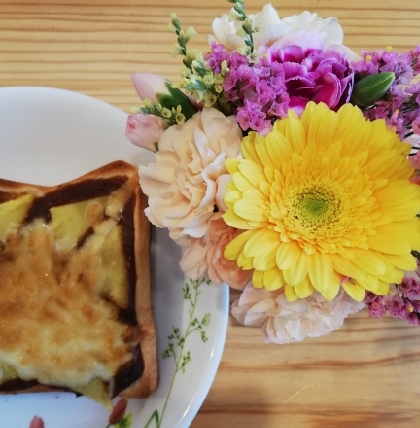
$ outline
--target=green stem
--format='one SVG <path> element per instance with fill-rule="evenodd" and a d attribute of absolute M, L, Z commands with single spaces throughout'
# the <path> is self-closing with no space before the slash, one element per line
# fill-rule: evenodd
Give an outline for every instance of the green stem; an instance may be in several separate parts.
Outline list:
<path fill-rule="evenodd" d="M 157 418 L 157 428 L 160 428 L 166 408 L 175 380 L 176 375 L 179 370 L 183 354 L 185 343 L 185 339 L 180 348 L 180 353 L 177 361 L 176 366 L 166 398 L 163 406 L 162 411 L 160 418 Z M 195 308 L 196 303 L 198 294 L 197 289 L 200 284 L 201 286 L 202 280 L 194 289 L 195 293 L 193 299 L 190 299 L 191 303 L 190 316 L 189 324 L 186 333 L 184 337 L 186 338 L 190 333 L 191 325 Z"/>
<path fill-rule="evenodd" d="M 148 428 L 152 421 L 155 419 L 157 428 L 160 425 L 159 420 L 158 412 L 159 411 L 155 410 L 149 419 L 147 423 L 144 428 Z"/>

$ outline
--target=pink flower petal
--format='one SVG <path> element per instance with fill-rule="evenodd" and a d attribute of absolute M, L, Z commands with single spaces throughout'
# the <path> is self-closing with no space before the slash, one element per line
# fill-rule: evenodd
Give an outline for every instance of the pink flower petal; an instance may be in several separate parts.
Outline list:
<path fill-rule="evenodd" d="M 326 104 L 331 107 L 335 107 L 339 100 L 341 95 L 341 87 L 339 79 L 334 75 L 332 73 L 324 74 L 322 81 L 320 82 L 321 88 L 313 95 L 312 100 L 316 103 L 324 102 Z"/>
<path fill-rule="evenodd" d="M 29 428 L 44 428 L 44 423 L 43 419 L 37 416 L 34 416 L 30 423 Z"/>

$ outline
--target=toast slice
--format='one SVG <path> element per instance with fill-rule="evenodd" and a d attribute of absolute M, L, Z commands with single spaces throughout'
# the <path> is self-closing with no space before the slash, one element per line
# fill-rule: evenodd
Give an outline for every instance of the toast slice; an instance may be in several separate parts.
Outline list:
<path fill-rule="evenodd" d="M 0 393 L 14 393 L 52 391 L 72 391 L 92 398 L 108 406 L 116 395 L 129 398 L 147 398 L 157 388 L 158 376 L 156 352 L 156 337 L 151 299 L 150 248 L 150 224 L 144 214 L 147 199 L 141 190 L 136 168 L 122 161 L 116 161 L 93 171 L 75 180 L 53 187 L 47 187 L 0 180 L 0 334 Z"/>

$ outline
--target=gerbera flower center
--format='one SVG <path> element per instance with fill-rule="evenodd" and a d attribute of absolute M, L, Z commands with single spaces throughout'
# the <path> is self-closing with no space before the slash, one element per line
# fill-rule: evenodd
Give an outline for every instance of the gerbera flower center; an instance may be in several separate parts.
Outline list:
<path fill-rule="evenodd" d="M 297 213 L 296 217 L 308 226 L 314 226 L 329 220 L 330 215 L 333 210 L 332 203 L 334 200 L 333 195 L 326 189 L 313 188 L 306 192 L 303 192 L 297 196 L 295 203 L 295 209 Z"/>

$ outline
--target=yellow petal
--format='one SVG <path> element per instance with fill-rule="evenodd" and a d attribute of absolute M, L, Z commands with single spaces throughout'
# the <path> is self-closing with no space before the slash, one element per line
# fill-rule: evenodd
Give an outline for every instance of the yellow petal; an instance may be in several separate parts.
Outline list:
<path fill-rule="evenodd" d="M 310 263 L 308 271 L 308 274 L 312 284 L 315 289 L 320 292 L 327 291 L 333 282 L 333 269 L 331 259 L 319 252 L 315 252 L 314 254 L 310 256 Z"/>
<path fill-rule="evenodd" d="M 281 272 L 279 271 L 277 267 L 275 267 L 268 270 L 264 271 L 263 278 L 263 283 L 265 288 L 270 291 L 273 291 L 281 288 L 284 284 L 283 276 Z"/>
<path fill-rule="evenodd" d="M 368 274 L 363 281 L 356 281 L 356 283 L 360 285 L 367 290 L 371 292 L 376 294 L 376 290 L 378 289 L 379 285 L 378 279 L 376 276 Z"/>
<path fill-rule="evenodd" d="M 238 191 L 228 191 L 225 196 L 224 199 L 225 202 L 228 209 L 232 207 L 234 204 L 235 203 L 242 198 L 242 193 Z"/>
<path fill-rule="evenodd" d="M 336 254 L 330 254 L 329 256 L 333 264 L 333 267 L 336 271 L 344 276 L 357 279 L 359 280 L 363 280 L 365 276 L 365 271 L 353 263 L 352 261 L 348 260 L 340 255 Z"/>
<path fill-rule="evenodd" d="M 390 255 L 386 255 L 386 259 L 390 261 L 394 267 L 395 266 L 398 269 L 410 271 L 411 270 L 415 270 L 417 266 L 415 258 L 410 254 L 405 254 L 407 255 L 396 256 Z"/>
<path fill-rule="evenodd" d="M 242 159 L 239 163 L 238 167 L 243 176 L 256 188 L 258 189 L 261 182 L 265 182 L 266 179 L 261 168 L 253 161 L 246 159 Z"/>
<path fill-rule="evenodd" d="M 288 120 L 283 120 L 276 122 L 280 124 L 284 123 L 284 129 L 283 133 L 290 144 L 292 149 L 295 154 L 300 154 L 303 149 L 306 142 L 306 133 L 299 119 L 296 114 L 293 110 L 289 110 L 288 116 Z"/>
<path fill-rule="evenodd" d="M 366 166 L 367 166 L 367 172 L 369 176 L 373 181 L 379 178 L 387 178 L 392 176 L 399 168 L 399 162 L 395 162 L 400 160 L 401 156 L 399 151 L 395 149 L 391 150 L 385 150 L 376 156 L 370 159 Z"/>
<path fill-rule="evenodd" d="M 334 112 L 326 108 L 325 114 L 318 127 L 316 141 L 318 147 L 327 147 L 334 143 L 334 136 L 338 123 L 338 118 L 335 112 Z M 308 137 L 308 141 L 312 141 Z"/>
<path fill-rule="evenodd" d="M 332 281 L 329 285 L 328 289 L 325 290 L 321 292 L 324 298 L 330 301 L 336 297 L 340 289 L 340 283 L 341 279 L 339 275 L 335 273 L 333 276 L 333 280 Z"/>
<path fill-rule="evenodd" d="M 403 204 L 410 200 L 415 199 L 419 202 L 419 193 L 420 191 L 419 186 L 410 183 L 406 180 L 396 180 L 392 181 L 381 189 L 375 192 L 375 197 L 379 203 L 382 209 Z"/>
<path fill-rule="evenodd" d="M 256 270 L 253 272 L 252 281 L 255 288 L 264 288 L 263 278 L 264 272 L 262 271 L 256 271 Z"/>
<path fill-rule="evenodd" d="M 241 148 L 241 152 L 243 156 L 245 159 L 249 159 L 253 161 L 262 167 L 264 167 L 263 166 L 260 161 L 255 147 L 255 141 L 257 135 L 259 135 L 255 132 L 250 132 L 247 136 L 242 139 Z"/>
<path fill-rule="evenodd" d="M 237 260 L 239 256 L 243 250 L 246 242 L 257 232 L 253 230 L 249 230 L 242 233 L 236 237 L 227 245 L 224 253 L 224 257 L 228 260 Z"/>
<path fill-rule="evenodd" d="M 293 267 L 299 258 L 301 251 L 297 243 L 290 241 L 291 242 L 281 243 L 277 250 L 276 259 L 277 265 L 281 270 L 285 270 Z"/>
<path fill-rule="evenodd" d="M 355 300 L 360 302 L 364 299 L 365 295 L 365 290 L 362 286 L 357 284 L 353 284 L 349 281 L 342 283 L 341 285 L 346 293 Z"/>
<path fill-rule="evenodd" d="M 417 216 L 412 219 L 406 221 L 402 223 L 394 223 L 382 226 L 376 227 L 376 231 L 383 234 L 392 237 L 390 238 L 397 237 L 400 239 L 404 239 L 410 245 L 411 249 L 415 249 L 420 248 L 420 233 L 418 229 L 420 226 L 420 220 Z"/>
<path fill-rule="evenodd" d="M 275 248 L 272 252 L 259 256 L 254 257 L 253 260 L 253 268 L 260 270 L 265 270 L 270 269 L 276 266 L 276 262 L 275 257 L 276 251 Z"/>
<path fill-rule="evenodd" d="M 230 226 L 240 229 L 246 230 L 247 229 L 259 229 L 259 226 L 251 226 L 248 221 L 240 217 L 236 214 L 235 213 L 232 208 L 229 208 L 227 212 L 223 214 L 223 218 L 227 225 Z"/>
<path fill-rule="evenodd" d="M 272 161 L 270 155 L 268 154 L 266 142 L 264 137 L 257 135 L 255 138 L 255 149 L 262 165 L 264 165 L 264 167 L 275 168 L 275 166 Z"/>
<path fill-rule="evenodd" d="M 388 294 L 389 294 L 389 283 L 387 282 L 382 281 L 378 281 L 378 287 L 375 292 L 376 295 L 380 295 L 384 296 Z"/>
<path fill-rule="evenodd" d="M 398 237 L 394 235 L 387 235 L 382 233 L 377 235 L 367 236 L 367 243 L 370 249 L 380 252 L 389 254 L 398 255 L 403 255 L 411 252 L 411 248 L 407 241 Z"/>
<path fill-rule="evenodd" d="M 237 190 L 244 192 L 248 190 L 252 190 L 255 189 L 255 185 L 254 187 L 251 182 L 240 172 L 235 172 L 237 173 L 232 174 L 232 180 Z"/>
<path fill-rule="evenodd" d="M 267 208 L 260 205 L 258 203 L 248 199 L 241 199 L 234 204 L 232 208 L 235 214 L 247 221 L 251 221 L 260 223 L 261 222 L 265 222 L 267 219 L 265 212 Z"/>
<path fill-rule="evenodd" d="M 306 276 L 302 282 L 295 286 L 295 291 L 296 295 L 300 298 L 305 298 L 311 295 L 314 291 L 314 289 L 310 281 L 308 276 Z"/>
<path fill-rule="evenodd" d="M 408 220 L 414 217 L 418 213 L 419 209 L 419 205 L 418 201 L 411 201 L 402 205 L 386 208 L 386 215 L 392 217 L 395 222 L 398 222 Z"/>
<path fill-rule="evenodd" d="M 274 256 L 276 252 L 279 245 L 281 245 L 279 233 L 273 231 L 268 229 L 262 229 L 255 232 L 248 240 L 245 244 L 244 249 L 244 254 L 248 257 L 253 257 L 271 254 L 274 250 Z"/>
<path fill-rule="evenodd" d="M 272 132 L 266 136 L 267 152 L 271 160 L 271 162 L 276 169 L 280 169 L 285 162 L 288 162 L 293 153 L 292 147 L 287 139 L 281 134 Z"/>
<path fill-rule="evenodd" d="M 289 285 L 285 285 L 285 294 L 286 298 L 289 302 L 293 302 L 293 301 L 297 300 L 298 296 L 295 293 L 294 287 L 293 287 Z"/>
<path fill-rule="evenodd" d="M 386 269 L 385 263 L 383 261 L 380 256 L 376 255 L 374 251 L 363 250 L 358 248 L 352 248 L 352 252 L 354 256 L 353 260 L 352 258 L 353 263 L 360 267 L 367 272 L 377 276 L 385 273 Z"/>
<path fill-rule="evenodd" d="M 254 259 L 245 257 L 244 253 L 242 251 L 239 255 L 239 256 L 237 259 L 237 265 L 244 270 L 249 270 L 253 269 L 254 265 Z"/>
<path fill-rule="evenodd" d="M 239 172 L 239 168 L 238 167 L 240 160 L 236 158 L 230 158 L 225 161 L 225 166 L 229 173 L 229 174 L 233 175 L 234 173 Z"/>
<path fill-rule="evenodd" d="M 382 275 L 378 275 L 378 280 L 380 280 L 389 283 L 399 283 L 400 281 L 402 272 L 396 268 L 394 266 L 388 259 L 388 255 L 384 254 L 386 255 L 381 255 L 381 257 L 384 262 L 386 266 L 386 272 Z"/>
<path fill-rule="evenodd" d="M 295 286 L 303 281 L 308 272 L 310 261 L 310 259 L 308 255 L 302 251 L 299 256 L 299 258 L 294 266 L 286 270 L 282 271 L 284 277 L 285 283 Z"/>

